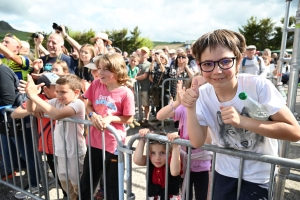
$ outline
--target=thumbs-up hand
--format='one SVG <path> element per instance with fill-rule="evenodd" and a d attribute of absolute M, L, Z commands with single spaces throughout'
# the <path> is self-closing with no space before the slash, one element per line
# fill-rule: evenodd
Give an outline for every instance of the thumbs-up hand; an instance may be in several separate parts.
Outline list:
<path fill-rule="evenodd" d="M 185 92 L 183 93 L 181 101 L 183 106 L 185 106 L 187 108 L 194 108 L 196 105 L 196 100 L 197 100 L 199 96 L 199 92 L 198 87 L 199 89 L 199 83 L 197 79 L 195 78 L 193 78 L 191 88 L 185 90 Z"/>

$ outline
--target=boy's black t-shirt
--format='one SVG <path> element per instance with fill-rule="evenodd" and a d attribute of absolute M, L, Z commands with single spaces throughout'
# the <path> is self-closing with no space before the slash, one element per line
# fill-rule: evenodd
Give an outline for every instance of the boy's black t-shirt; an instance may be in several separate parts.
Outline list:
<path fill-rule="evenodd" d="M 0 64 L 0 106 L 2 106 L 13 105 L 15 100 L 16 95 L 17 93 L 15 83 L 17 81 L 19 81 L 15 79 L 17 78 L 13 71 L 8 67 L 7 66 L 2 64 L 1 66 Z"/>

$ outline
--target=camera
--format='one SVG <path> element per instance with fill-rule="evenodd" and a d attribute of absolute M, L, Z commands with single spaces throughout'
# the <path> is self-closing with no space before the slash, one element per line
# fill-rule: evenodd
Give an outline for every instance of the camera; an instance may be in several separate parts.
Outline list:
<path fill-rule="evenodd" d="M 41 32 L 37 32 L 32 34 L 32 38 L 37 38 L 40 36 L 38 35 L 43 35 L 45 39 L 46 34 L 43 32 L 44 33 Z"/>
<path fill-rule="evenodd" d="M 58 30 L 58 31 L 62 32 L 62 28 L 55 23 L 53 23 L 52 27 L 54 30 Z M 68 29 L 65 25 L 65 29 L 68 34 Z"/>

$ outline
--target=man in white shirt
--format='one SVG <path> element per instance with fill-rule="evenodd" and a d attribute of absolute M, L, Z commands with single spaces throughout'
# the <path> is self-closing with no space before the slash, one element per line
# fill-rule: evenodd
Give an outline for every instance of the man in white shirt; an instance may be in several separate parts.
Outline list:
<path fill-rule="evenodd" d="M 242 63 L 239 70 L 239 73 L 247 73 L 264 77 L 268 76 L 267 75 L 267 74 L 264 62 L 263 61 L 261 58 L 255 55 L 256 51 L 256 46 L 252 45 L 248 45 L 246 49 L 246 56 L 247 57 L 243 58 Z"/>

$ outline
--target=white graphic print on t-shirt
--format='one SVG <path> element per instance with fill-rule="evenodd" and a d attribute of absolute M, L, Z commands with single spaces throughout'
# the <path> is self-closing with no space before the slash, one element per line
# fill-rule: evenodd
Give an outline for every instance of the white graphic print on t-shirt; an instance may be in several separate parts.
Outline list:
<path fill-rule="evenodd" d="M 225 124 L 222 119 L 221 117 L 221 113 L 219 110 L 217 113 L 217 118 L 220 128 L 220 141 L 223 142 L 225 148 L 232 148 L 245 151 L 256 151 L 259 146 L 263 143 L 264 143 L 264 137 L 261 135 L 255 133 L 246 129 L 241 128 L 237 128 L 229 124 Z M 249 113 L 249 109 L 245 106 L 242 110 L 241 115 L 243 116 L 250 117 Z"/>

